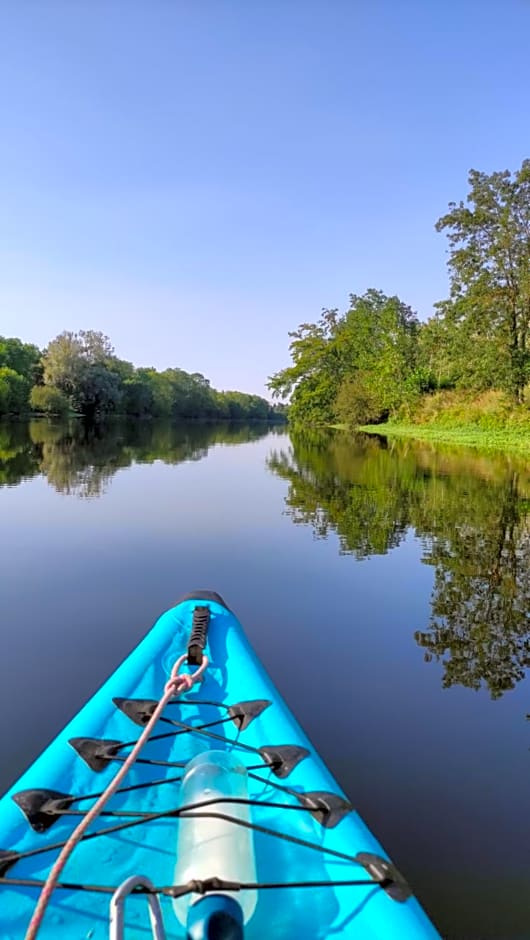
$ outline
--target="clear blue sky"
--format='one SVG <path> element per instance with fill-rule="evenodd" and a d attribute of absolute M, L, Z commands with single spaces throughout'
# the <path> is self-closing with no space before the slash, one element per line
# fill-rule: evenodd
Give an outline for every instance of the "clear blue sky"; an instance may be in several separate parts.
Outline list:
<path fill-rule="evenodd" d="M 201 371 L 218 387 L 264 392 L 265 377 L 288 363 L 288 329 L 318 316 L 322 306 L 345 307 L 350 292 L 361 293 L 370 286 L 398 294 L 425 318 L 447 291 L 445 238 L 432 228 L 450 200 L 466 197 L 468 169 L 515 169 L 530 152 L 530 4 L 524 0 L 148 0 L 4 0 L 0 5 L 0 332 L 43 344 L 63 329 L 95 328 L 109 334 L 119 355 L 138 364 Z"/>

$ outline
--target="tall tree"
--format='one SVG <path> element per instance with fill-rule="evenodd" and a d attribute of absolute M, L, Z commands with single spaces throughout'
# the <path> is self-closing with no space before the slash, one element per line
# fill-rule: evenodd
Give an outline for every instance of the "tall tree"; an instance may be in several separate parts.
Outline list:
<path fill-rule="evenodd" d="M 44 375 L 44 383 L 62 391 L 69 399 L 74 406 L 80 406 L 81 400 L 81 388 L 85 373 L 87 364 L 83 354 L 83 346 L 78 334 L 68 331 L 64 331 L 51 341 L 44 353 L 43 359 Z"/>
<path fill-rule="evenodd" d="M 342 365 L 340 386 L 335 405 L 335 415 L 338 420 L 352 426 L 369 422 L 377 423 L 385 419 L 407 401 L 414 388 L 418 320 L 413 310 L 396 296 L 390 296 L 372 288 L 362 296 L 351 295 L 350 308 L 337 328 L 337 344 Z"/>
<path fill-rule="evenodd" d="M 291 337 L 290 352 L 293 364 L 276 373 L 269 379 L 268 386 L 274 397 L 291 397 L 290 420 L 296 424 L 318 424 L 329 423 L 333 420 L 335 399 L 337 394 L 341 376 L 340 361 L 333 343 L 339 318 L 337 309 L 324 309 L 320 318 L 315 324 L 303 323 L 296 330 L 289 333 Z"/>
<path fill-rule="evenodd" d="M 407 396 L 413 378 L 418 321 L 413 311 L 397 297 L 388 297 L 381 291 L 370 289 L 363 296 L 351 295 L 349 310 L 341 317 L 336 310 L 325 310 L 317 324 L 303 324 L 293 333 L 290 348 L 292 365 L 272 376 L 268 382 L 274 396 L 291 394 L 290 418 L 295 425 L 328 424 L 338 420 L 353 425 L 370 421 L 379 422 L 399 406 Z"/>
<path fill-rule="evenodd" d="M 524 160 L 520 169 L 513 174 L 508 171 L 488 173 L 470 170 L 467 202 L 449 203 L 449 211 L 436 222 L 437 231 L 447 230 L 450 248 L 449 267 L 451 279 L 451 299 L 439 306 L 446 321 L 452 325 L 455 354 L 461 384 L 479 388 L 495 386 L 504 389 L 517 404 L 524 400 L 524 388 L 530 377 L 529 331 L 530 327 L 530 160 Z"/>
<path fill-rule="evenodd" d="M 45 384 L 57 389 L 66 395 L 72 407 L 89 417 L 115 410 L 120 400 L 120 376 L 113 368 L 113 348 L 108 337 L 97 331 L 82 331 L 75 333 L 65 331 L 50 342 L 43 358 Z"/>

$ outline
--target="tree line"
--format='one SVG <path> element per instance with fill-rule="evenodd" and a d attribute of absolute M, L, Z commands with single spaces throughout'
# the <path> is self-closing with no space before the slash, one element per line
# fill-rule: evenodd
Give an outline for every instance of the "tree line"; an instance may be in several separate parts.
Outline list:
<path fill-rule="evenodd" d="M 44 350 L 15 338 L 0 338 L 0 415 L 32 412 L 63 416 L 79 414 L 88 419 L 96 419 L 109 414 L 118 414 L 137 417 L 162 417 L 176 420 L 195 419 L 224 420 L 278 420 L 283 418 L 285 409 L 280 405 L 272 405 L 260 396 L 234 391 L 216 391 L 202 374 L 186 372 L 178 368 L 170 368 L 160 372 L 153 368 L 137 368 L 130 362 L 118 358 L 108 337 L 101 332 L 88 330 L 76 333 L 65 331 L 52 340 Z"/>
<path fill-rule="evenodd" d="M 509 408 L 524 405 L 530 376 L 530 160 L 525 160 L 516 172 L 505 171 L 488 174 L 471 169 L 467 202 L 449 203 L 448 212 L 437 221 L 436 230 L 447 232 L 449 244 L 450 297 L 435 305 L 435 316 L 423 322 L 401 299 L 371 288 L 363 296 L 351 295 L 348 311 L 340 315 L 337 309 L 324 309 L 317 323 L 302 323 L 290 336 L 291 365 L 269 378 L 269 387 L 276 398 L 290 398 L 289 418 L 294 425 L 346 423 L 352 425 L 383 422 L 393 415 L 411 416 L 427 396 L 446 389 L 478 394 L 492 389 L 501 393 Z"/>

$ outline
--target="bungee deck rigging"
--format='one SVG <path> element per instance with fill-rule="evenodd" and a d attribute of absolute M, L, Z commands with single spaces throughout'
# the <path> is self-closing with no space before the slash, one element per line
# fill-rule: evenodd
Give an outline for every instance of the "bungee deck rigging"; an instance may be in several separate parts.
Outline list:
<path fill-rule="evenodd" d="M 0 917 L 5 919 L 5 935 L 13 938 L 65 936 L 126 938 L 201 936 L 196 912 L 202 909 L 200 897 L 225 902 L 227 919 L 239 904 L 251 911 L 237 922 L 245 937 L 262 937 L 273 931 L 280 937 L 434 937 L 438 935 L 402 878 L 316 755 L 246 641 L 240 625 L 218 595 L 198 591 L 163 614 L 146 638 L 0 802 Z M 216 847 L 227 845 L 234 858 L 220 856 L 211 871 L 179 881 L 173 877 L 184 856 L 182 837 L 194 828 L 212 842 L 204 857 L 214 859 Z M 193 773 L 211 774 L 199 798 L 187 803 L 181 797 Z M 249 796 L 232 795 L 229 790 L 236 773 L 243 780 Z M 230 849 L 228 831 L 248 833 Z M 183 908 L 196 920 L 183 926 Z M 220 778 L 228 782 L 228 789 L 214 790 Z M 134 725 L 141 729 L 135 738 L 126 732 Z M 191 674 L 179 672 L 186 658 Z"/>

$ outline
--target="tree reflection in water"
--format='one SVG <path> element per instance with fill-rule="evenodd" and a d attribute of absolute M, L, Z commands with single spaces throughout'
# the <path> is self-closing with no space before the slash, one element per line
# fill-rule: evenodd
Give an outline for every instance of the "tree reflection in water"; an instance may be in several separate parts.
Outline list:
<path fill-rule="evenodd" d="M 50 485 L 60 493 L 85 498 L 95 498 L 101 496 L 118 470 L 136 463 L 151 463 L 157 459 L 169 464 L 202 459 L 206 456 L 210 447 L 219 443 L 243 443 L 256 439 L 274 431 L 284 431 L 283 426 L 262 424 L 195 424 L 177 425 L 164 422 L 138 421 L 109 421 L 104 424 L 88 424 L 79 419 L 58 425 L 41 419 L 27 423 L 0 423 L 0 485 L 15 485 L 40 474 L 44 475 Z"/>
<path fill-rule="evenodd" d="M 467 450 L 443 449 L 409 442 L 388 444 L 382 439 L 327 434 L 292 438 L 291 449 L 274 451 L 269 460 L 269 469 L 288 482 L 287 511 L 294 523 L 311 525 L 317 537 L 326 538 L 331 531 L 338 535 L 341 553 L 352 553 L 358 560 L 396 548 L 411 528 L 423 544 L 423 562 L 435 568 L 430 621 L 426 630 L 414 633 L 417 643 L 424 649 L 426 662 L 434 659 L 442 663 L 444 688 L 458 684 L 476 689 L 484 684 L 495 699 L 521 681 L 530 662 L 530 473 L 526 465 L 505 455 L 487 455 Z"/>
<path fill-rule="evenodd" d="M 423 542 L 422 561 L 435 569 L 430 623 L 414 637 L 428 660 L 442 662 L 444 687 L 458 684 L 476 689 L 485 684 L 495 699 L 516 685 L 530 663 L 530 468 L 504 455 L 486 455 L 463 449 L 446 449 L 408 442 L 387 444 L 385 439 L 328 434 L 292 435 L 292 446 L 273 450 L 267 462 L 270 469 L 288 483 L 287 510 L 294 523 L 310 525 L 319 539 L 337 533 L 341 552 L 361 559 L 398 548 L 410 528 Z M 101 497 L 119 468 L 159 460 L 173 464 L 202 459 L 216 443 L 245 443 L 271 432 L 269 425 L 199 424 L 176 425 L 145 421 L 117 422 L 89 426 L 78 420 L 61 425 L 40 421 L 0 424 L 0 485 L 12 486 L 41 474 L 59 493 L 86 498 Z M 271 429 L 285 433 L 282 426 Z"/>

